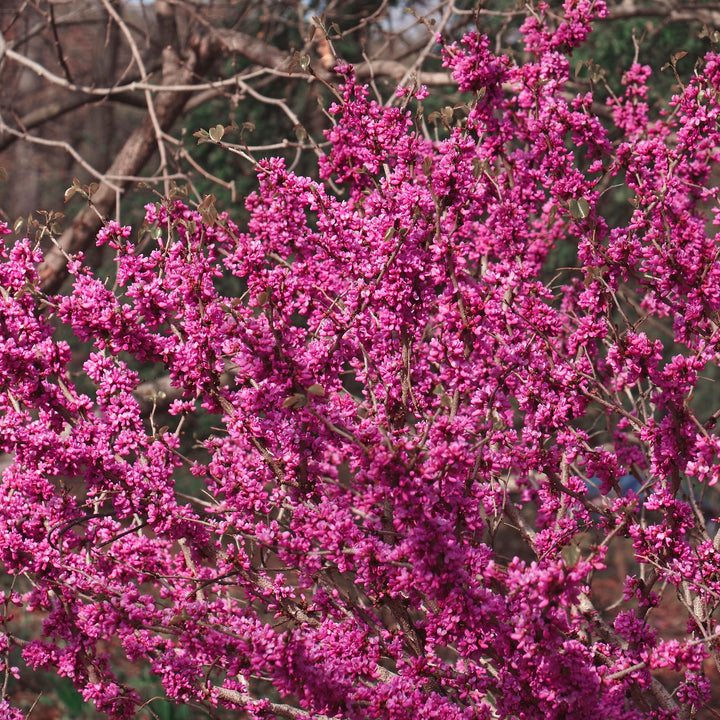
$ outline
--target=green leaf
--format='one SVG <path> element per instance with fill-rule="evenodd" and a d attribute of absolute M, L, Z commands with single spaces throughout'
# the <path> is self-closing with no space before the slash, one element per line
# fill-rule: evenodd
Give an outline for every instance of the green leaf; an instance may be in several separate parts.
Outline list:
<path fill-rule="evenodd" d="M 215 142 L 219 142 L 225 134 L 225 129 L 223 125 L 219 124 L 209 130 L 208 134 L 211 140 Z"/>
<path fill-rule="evenodd" d="M 326 393 L 324 388 L 318 384 L 314 384 L 308 387 L 308 392 L 312 395 L 320 397 L 324 397 Z"/>
<path fill-rule="evenodd" d="M 203 201 L 198 206 L 198 211 L 201 215 L 204 222 L 208 225 L 214 225 L 218 217 L 218 213 L 215 206 L 216 198 L 212 193 L 208 195 L 205 195 Z"/>
<path fill-rule="evenodd" d="M 673 66 L 675 66 L 679 60 L 688 55 L 686 54 L 689 54 L 685 51 L 681 51 L 671 55 L 671 62 Z"/>
<path fill-rule="evenodd" d="M 305 406 L 307 403 L 307 399 L 305 395 L 301 393 L 295 393 L 288 397 L 283 401 L 282 406 L 283 409 L 299 408 Z"/>
<path fill-rule="evenodd" d="M 180 185 L 176 184 L 173 180 L 171 182 L 169 194 L 170 199 L 175 200 L 182 199 L 188 196 L 189 192 L 189 188 L 186 184 Z"/>
<path fill-rule="evenodd" d="M 577 544 L 573 544 L 562 547 L 561 554 L 566 566 L 570 568 L 575 566 L 581 557 L 581 551 Z"/>
<path fill-rule="evenodd" d="M 587 218 L 590 213 L 590 208 L 589 204 L 585 198 L 581 198 L 577 200 L 572 199 L 567 203 L 572 217 L 577 220 Z"/>
<path fill-rule="evenodd" d="M 209 134 L 207 130 L 202 129 L 193 133 L 193 137 L 198 138 L 197 144 L 199 145 L 210 141 Z"/>

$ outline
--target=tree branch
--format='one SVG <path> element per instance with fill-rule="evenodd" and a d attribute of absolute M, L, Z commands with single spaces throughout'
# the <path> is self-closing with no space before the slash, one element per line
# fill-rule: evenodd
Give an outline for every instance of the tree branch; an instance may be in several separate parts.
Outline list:
<path fill-rule="evenodd" d="M 92 207 L 87 208 L 77 215 L 73 225 L 62 234 L 56 247 L 49 250 L 40 268 L 40 274 L 43 291 L 51 293 L 58 291 L 67 274 L 67 255 L 79 252 L 90 246 L 102 225 L 102 219 L 112 213 L 117 201 L 117 191 L 109 182 L 102 182 L 92 197 Z M 130 136 L 105 175 L 122 177 L 137 175 L 158 147 L 154 122 L 147 116 L 142 124 Z M 208 42 L 196 42 L 195 56 L 183 65 L 175 53 L 168 47 L 163 53 L 163 80 L 170 84 L 191 84 L 201 66 L 207 64 L 210 53 Z M 189 96 L 189 92 L 169 92 L 160 94 L 155 100 L 154 109 L 158 126 L 163 130 L 168 130 L 180 114 Z M 129 181 L 121 179 L 118 183 L 121 190 L 127 187 Z"/>
<path fill-rule="evenodd" d="M 39 108 L 32 110 L 22 117 L 18 123 L 22 129 L 26 131 L 62 116 L 85 105 L 98 102 L 96 98 L 80 92 L 76 92 L 60 100 L 51 102 Z M 109 98 L 110 102 L 119 103 L 138 108 L 146 108 L 145 104 L 130 93 L 124 93 L 119 95 L 114 95 Z M 18 135 L 9 133 L 7 137 L 0 139 L 0 152 L 4 151 L 19 139 L 23 137 L 22 133 Z"/>

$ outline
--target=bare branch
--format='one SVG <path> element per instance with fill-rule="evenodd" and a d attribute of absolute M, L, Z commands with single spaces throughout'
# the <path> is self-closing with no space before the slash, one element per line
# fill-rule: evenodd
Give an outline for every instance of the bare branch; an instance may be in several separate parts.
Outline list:
<path fill-rule="evenodd" d="M 281 70 L 287 70 L 291 59 L 289 55 L 279 50 L 275 47 L 257 38 L 242 32 L 228 29 L 219 28 L 214 30 L 214 39 L 220 49 L 232 54 L 238 54 L 261 66 Z"/>
<path fill-rule="evenodd" d="M 93 208 L 88 208 L 77 216 L 72 226 L 65 231 L 59 240 L 60 249 L 54 248 L 48 252 L 40 269 L 43 290 L 56 293 L 66 276 L 67 255 L 79 252 L 91 245 L 102 224 L 102 218 L 111 214 L 117 203 L 116 187 L 104 181 L 92 197 Z M 138 175 L 157 147 L 155 124 L 147 117 L 144 122 L 131 134 L 105 175 L 120 177 Z M 199 42 L 195 58 L 182 65 L 172 49 L 167 48 L 163 54 L 163 78 L 167 78 L 169 84 L 189 85 L 195 76 L 195 70 L 208 61 L 208 43 Z M 188 97 L 188 92 L 168 92 L 159 96 L 154 106 L 155 117 L 160 130 L 167 130 L 179 115 Z M 118 182 L 121 188 L 127 187 L 128 182 Z"/>

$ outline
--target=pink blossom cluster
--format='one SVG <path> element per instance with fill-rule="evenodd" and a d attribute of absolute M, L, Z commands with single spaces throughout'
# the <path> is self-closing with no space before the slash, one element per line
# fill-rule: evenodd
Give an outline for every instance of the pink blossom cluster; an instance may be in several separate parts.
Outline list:
<path fill-rule="evenodd" d="M 605 123 L 593 111 L 593 95 L 566 96 L 570 51 L 584 40 L 604 3 L 567 0 L 563 22 L 548 23 L 542 6 L 522 27 L 529 59 L 521 65 L 491 51 L 487 38 L 475 33 L 442 46 L 445 64 L 468 99 L 468 117 L 435 142 L 422 134 L 411 109 L 381 106 L 346 65 L 318 181 L 293 174 L 279 158 L 262 162 L 244 231 L 223 214 L 213 224 L 177 200 L 146 206 L 146 223 L 159 231 L 155 242 L 135 238 L 131 229 L 110 222 L 97 238 L 115 251 L 116 273 L 110 282 L 74 257 L 70 295 L 45 296 L 35 267 L 42 257 L 28 240 L 5 241 L 0 264 L 0 450 L 11 458 L 0 485 L 0 560 L 18 587 L 1 596 L 0 672 L 18 674 L 8 655 L 18 646 L 26 666 L 54 670 L 112 719 L 134 718 L 145 700 L 118 674 L 118 658 L 145 666 L 173 701 L 242 709 L 252 718 L 453 719 L 602 717 L 611 720 L 689 718 L 711 695 L 703 664 L 717 649 L 720 551 L 701 498 L 720 478 L 718 414 L 692 402 L 720 358 L 720 263 L 716 238 L 720 56 L 708 54 L 704 69 L 670 101 L 673 112 L 651 121 L 646 101 L 647 68 L 633 65 Z M 630 566 L 618 614 L 598 605 L 591 584 L 616 540 L 631 541 L 638 564 Z M 169 407 L 169 424 L 159 428 L 136 399 L 137 363 L 154 367 L 182 393 Z M 652 625 L 662 586 L 676 587 L 689 619 L 686 636 L 667 639 Z M 602 217 L 603 194 L 610 183 L 623 183 L 634 201 L 627 224 L 612 226 Z M 575 243 L 579 267 L 547 273 L 556 245 Z M 196 419 L 217 416 L 201 453 L 186 457 Z M 59 328 L 90 347 L 79 378 Z M 39 617 L 37 637 L 24 637 L 15 620 L 20 613 Z M 665 668 L 681 674 L 678 687 L 666 688 L 657 674 Z M 423 89 L 399 93 L 412 105 L 427 96 Z M 2 699 L 2 717 L 25 717 Z"/>

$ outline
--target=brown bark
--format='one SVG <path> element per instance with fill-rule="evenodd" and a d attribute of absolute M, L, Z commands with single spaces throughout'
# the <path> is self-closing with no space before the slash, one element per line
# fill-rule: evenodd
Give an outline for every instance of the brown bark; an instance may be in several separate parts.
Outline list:
<path fill-rule="evenodd" d="M 291 59 L 289 54 L 284 52 L 260 39 L 239 31 L 224 29 L 216 29 L 213 34 L 219 48 L 231 54 L 238 54 L 261 66 L 278 70 L 287 70 Z"/>

